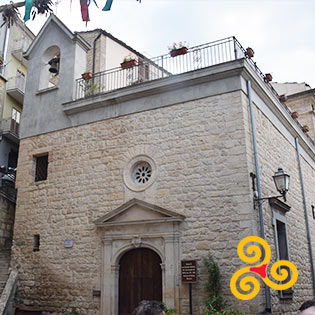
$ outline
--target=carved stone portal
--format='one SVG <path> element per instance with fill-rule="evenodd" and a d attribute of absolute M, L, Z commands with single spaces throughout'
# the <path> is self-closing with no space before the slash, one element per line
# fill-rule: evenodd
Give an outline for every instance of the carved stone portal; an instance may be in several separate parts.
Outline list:
<path fill-rule="evenodd" d="M 156 252 L 161 257 L 162 281 L 162 288 L 163 300 L 168 307 L 178 307 L 179 303 L 177 299 L 178 295 L 180 276 L 180 226 L 185 217 L 176 213 L 136 199 L 132 199 L 120 207 L 112 211 L 95 221 L 96 226 L 102 229 L 103 251 L 102 268 L 103 272 L 101 282 L 102 283 L 101 290 L 102 303 L 101 308 L 103 315 L 118 315 L 119 272 L 119 261 L 123 254 L 132 249 L 137 248 L 148 248 Z"/>

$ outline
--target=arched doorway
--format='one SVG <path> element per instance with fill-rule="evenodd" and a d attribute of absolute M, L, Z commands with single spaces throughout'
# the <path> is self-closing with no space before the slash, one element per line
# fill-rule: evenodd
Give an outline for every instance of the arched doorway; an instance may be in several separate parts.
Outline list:
<path fill-rule="evenodd" d="M 122 256 L 120 260 L 119 277 L 119 315 L 130 315 L 141 300 L 151 300 L 162 301 L 162 279 L 161 260 L 158 254 L 147 248 L 138 248 L 129 251 Z"/>

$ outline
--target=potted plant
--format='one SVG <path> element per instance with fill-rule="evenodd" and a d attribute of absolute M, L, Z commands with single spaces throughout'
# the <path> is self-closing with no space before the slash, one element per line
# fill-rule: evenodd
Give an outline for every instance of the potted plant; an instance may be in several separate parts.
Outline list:
<path fill-rule="evenodd" d="M 91 79 L 92 77 L 92 73 L 87 71 L 83 73 L 82 74 L 82 78 L 85 80 Z"/>
<path fill-rule="evenodd" d="M 188 46 L 186 42 L 179 42 L 178 44 L 174 42 L 172 46 L 168 47 L 168 48 L 170 52 L 171 57 L 175 57 L 177 56 L 186 54 L 188 51 Z"/>
<path fill-rule="evenodd" d="M 291 113 L 291 117 L 295 119 L 297 119 L 299 115 L 298 116 L 298 112 L 295 111 Z"/>
<path fill-rule="evenodd" d="M 84 97 L 88 97 L 88 96 L 100 94 L 106 92 L 105 85 L 99 85 L 98 83 L 94 83 L 93 80 L 88 79 L 88 80 L 81 81 L 80 84 L 81 88 L 84 93 Z"/>
<path fill-rule="evenodd" d="M 272 81 L 272 75 L 270 73 L 266 73 L 268 74 L 265 74 L 265 81 L 268 82 Z"/>
<path fill-rule="evenodd" d="M 254 50 L 251 48 L 250 47 L 246 48 L 246 50 L 245 55 L 249 57 L 250 58 L 254 57 Z"/>
<path fill-rule="evenodd" d="M 4 62 L 4 60 L 3 56 L 0 56 L 0 66 L 2 66 Z"/>
<path fill-rule="evenodd" d="M 133 56 L 129 54 L 129 55 L 124 58 L 122 63 L 120 64 L 122 69 L 127 69 L 135 66 L 136 64 L 136 60 L 134 56 L 133 58 Z"/>
<path fill-rule="evenodd" d="M 309 131 L 309 127 L 307 125 L 303 125 L 302 129 L 304 133 L 310 132 Z"/>

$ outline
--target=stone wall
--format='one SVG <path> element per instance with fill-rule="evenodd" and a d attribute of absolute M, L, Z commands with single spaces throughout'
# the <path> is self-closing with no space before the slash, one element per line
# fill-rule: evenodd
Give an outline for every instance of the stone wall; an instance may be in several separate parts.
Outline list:
<path fill-rule="evenodd" d="M 251 128 L 247 95 L 240 91 L 236 91 L 100 121 L 28 138 L 21 139 L 17 181 L 18 195 L 14 245 L 14 261 L 19 271 L 20 285 L 18 295 L 23 303 L 52 311 L 61 308 L 78 307 L 82 314 L 99 314 L 101 305 L 101 297 L 93 297 L 93 290 L 102 290 L 102 234 L 95 226 L 94 221 L 132 198 L 136 198 L 186 216 L 181 232 L 180 245 L 180 260 L 195 258 L 198 262 L 198 282 L 193 285 L 193 304 L 194 314 L 203 314 L 204 286 L 207 276 L 202 260 L 210 251 L 221 267 L 224 294 L 230 306 L 253 315 L 264 309 L 264 294 L 263 285 L 256 299 L 244 302 L 236 299 L 230 292 L 229 283 L 232 274 L 245 264 L 237 257 L 236 247 L 241 239 L 250 235 L 260 235 L 258 211 L 254 206 L 250 172 L 255 172 Z M 291 182 L 287 203 L 292 209 L 286 214 L 290 259 L 299 269 L 299 278 L 294 288 L 293 300 L 279 300 L 278 292 L 271 290 L 274 314 L 295 314 L 302 301 L 313 298 L 307 239 L 296 149 L 293 136 L 284 128 L 280 120 L 263 106 L 258 94 L 254 94 L 254 114 L 257 131 L 257 140 L 263 197 L 278 195 L 271 177 L 280 166 L 291 175 Z M 158 176 L 152 185 L 143 191 L 138 191 L 128 188 L 124 181 L 124 169 L 131 160 L 140 155 L 148 156 L 156 162 Z M 314 231 L 315 223 L 310 211 L 310 206 L 315 203 L 314 188 L 314 148 L 307 148 L 301 157 L 310 225 L 310 229 Z M 272 263 L 276 259 L 272 213 L 269 203 L 264 201 L 264 223 L 266 238 L 272 249 Z M 44 181 L 34 183 L 35 156 L 49 152 L 48 178 Z M 188 314 L 188 285 L 179 285 L 179 294 L 175 300 L 175 305 L 181 314 Z M 34 235 L 40 235 L 40 251 L 34 251 L 33 245 Z M 65 239 L 71 239 L 75 242 L 72 248 L 64 248 Z M 300 133 L 301 145 L 304 136 Z"/>
<path fill-rule="evenodd" d="M 294 292 L 293 299 L 285 300 L 281 300 L 277 291 L 271 289 L 271 293 L 273 309 L 273 314 L 285 314 L 290 315 L 297 314 L 297 311 L 303 301 L 314 298 L 311 270 L 305 220 L 298 161 L 294 138 L 291 136 L 286 138 L 280 131 L 281 127 L 276 119 L 271 119 L 262 111 L 254 106 L 254 113 L 257 135 L 257 142 L 263 197 L 279 195 L 275 188 L 272 177 L 277 169 L 281 166 L 290 176 L 290 186 L 286 202 L 292 209 L 286 214 L 290 261 L 294 263 L 298 269 L 299 273 L 299 277 L 297 282 L 293 288 Z M 308 162 L 305 158 L 301 157 L 301 161 L 306 195 L 308 214 L 308 218 L 312 235 L 313 256 L 315 252 L 315 238 L 312 232 L 315 227 L 315 221 L 312 215 L 311 209 L 311 205 L 315 203 L 315 175 L 314 160 Z M 264 223 L 266 238 L 272 250 L 272 261 L 274 262 L 276 258 L 274 229 L 272 223 L 272 210 L 268 201 L 263 202 L 264 212 Z M 252 169 L 254 172 L 253 155 L 249 154 L 249 164 L 252 163 Z M 247 100 L 244 105 L 247 106 Z M 300 148 L 301 153 L 304 150 Z"/>
<path fill-rule="evenodd" d="M 50 310 L 74 306 L 79 308 L 83 314 L 97 314 L 100 307 L 100 297 L 92 297 L 93 290 L 101 290 L 101 237 L 93 222 L 98 218 L 133 198 L 140 199 L 176 212 L 186 217 L 181 238 L 181 259 L 197 259 L 199 274 L 198 281 L 193 287 L 193 306 L 195 314 L 202 314 L 204 300 L 204 286 L 207 276 L 202 260 L 210 251 L 218 261 L 221 268 L 225 293 L 230 304 L 250 314 L 262 309 L 263 300 L 260 296 L 245 304 L 233 297 L 229 289 L 230 275 L 242 265 L 236 254 L 237 243 L 245 236 L 257 234 L 256 215 L 252 209 L 244 124 L 246 117 L 242 107 L 242 96 L 240 92 L 234 92 L 158 109 L 119 117 L 34 137 L 22 139 L 20 146 L 17 186 L 19 191 L 15 231 L 14 252 L 15 262 L 19 269 L 19 297 L 25 304 L 45 307 Z M 136 192 L 129 189 L 123 182 L 123 169 L 130 160 L 140 154 L 151 157 L 157 165 L 158 175 L 155 182 L 144 191 Z M 48 179 L 34 184 L 34 155 L 49 152 Z M 188 286 L 182 284 L 175 304 L 181 314 L 188 314 Z M 33 252 L 33 236 L 40 233 L 40 250 Z M 64 239 L 74 239 L 73 248 L 64 248 Z"/>
<path fill-rule="evenodd" d="M 79 33 L 81 37 L 91 45 L 91 49 L 87 52 L 87 62 L 86 71 L 88 71 L 92 72 L 93 68 L 93 43 L 96 37 L 100 34 L 101 30 L 93 30 L 95 31 L 81 32 Z M 95 55 L 97 60 L 95 60 L 95 72 L 97 72 L 101 71 L 99 56 L 100 54 L 100 42 L 104 40 L 104 36 L 101 36 L 96 43 L 95 51 Z M 101 69 L 104 70 L 104 69 L 105 68 Z"/>
<path fill-rule="evenodd" d="M 4 249 L 5 250 L 7 250 L 11 248 L 13 236 L 14 217 L 15 215 L 15 204 L 10 201 L 8 201 L 4 194 L 0 192 L 0 251 Z"/>

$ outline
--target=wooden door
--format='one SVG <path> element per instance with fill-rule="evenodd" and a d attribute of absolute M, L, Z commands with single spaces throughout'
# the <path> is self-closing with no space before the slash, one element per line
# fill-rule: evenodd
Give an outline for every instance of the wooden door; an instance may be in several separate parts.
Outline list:
<path fill-rule="evenodd" d="M 149 300 L 162 301 L 162 283 L 161 258 L 153 251 L 146 248 L 140 248 L 138 249 L 134 249 L 129 251 L 123 255 L 120 261 L 119 276 L 119 315 L 130 315 L 141 300 Z"/>

